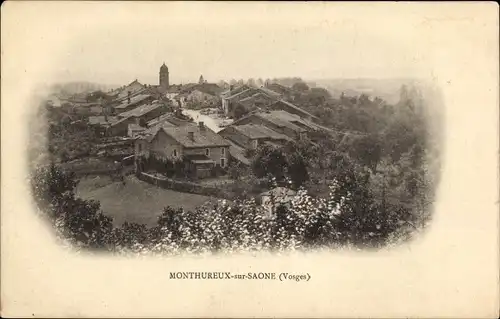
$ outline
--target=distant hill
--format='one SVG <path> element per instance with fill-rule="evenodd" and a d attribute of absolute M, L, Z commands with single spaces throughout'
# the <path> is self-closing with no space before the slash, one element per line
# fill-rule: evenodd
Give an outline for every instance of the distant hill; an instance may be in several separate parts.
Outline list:
<path fill-rule="evenodd" d="M 70 96 L 83 93 L 88 93 L 99 90 L 106 92 L 118 87 L 118 85 L 110 85 L 88 82 L 69 82 L 67 83 L 57 83 L 50 86 L 51 93 L 58 94 L 65 96 Z"/>
<path fill-rule="evenodd" d="M 334 97 L 338 97 L 343 93 L 348 96 L 353 96 L 362 94 L 366 94 L 373 97 L 379 97 L 385 100 L 389 103 L 396 103 L 399 101 L 401 85 L 416 86 L 420 86 L 420 81 L 415 79 L 379 79 L 362 78 L 358 79 L 324 79 L 307 81 L 308 85 L 312 87 L 317 86 L 326 88 Z"/>

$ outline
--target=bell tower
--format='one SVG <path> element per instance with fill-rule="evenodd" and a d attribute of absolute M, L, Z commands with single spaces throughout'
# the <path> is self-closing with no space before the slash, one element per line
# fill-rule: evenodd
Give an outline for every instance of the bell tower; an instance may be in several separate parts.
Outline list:
<path fill-rule="evenodd" d="M 164 62 L 163 64 L 160 68 L 159 75 L 159 83 L 160 87 L 165 89 L 169 87 L 169 72 L 168 68 Z"/>

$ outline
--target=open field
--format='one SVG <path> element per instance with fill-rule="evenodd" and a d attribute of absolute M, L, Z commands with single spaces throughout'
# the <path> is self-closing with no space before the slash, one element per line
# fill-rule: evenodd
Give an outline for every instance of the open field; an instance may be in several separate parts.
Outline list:
<path fill-rule="evenodd" d="M 171 206 L 176 208 L 181 207 L 185 209 L 191 210 L 212 198 L 200 195 L 185 193 L 159 188 L 155 186 L 139 180 L 134 175 L 125 177 L 125 186 L 120 182 L 113 182 L 109 177 L 88 177 L 82 178 L 77 188 L 77 196 L 86 199 L 91 199 L 100 201 L 102 210 L 109 216 L 114 217 L 114 225 L 119 226 L 125 221 L 132 222 L 154 226 L 158 216 L 160 216 L 164 207 Z"/>

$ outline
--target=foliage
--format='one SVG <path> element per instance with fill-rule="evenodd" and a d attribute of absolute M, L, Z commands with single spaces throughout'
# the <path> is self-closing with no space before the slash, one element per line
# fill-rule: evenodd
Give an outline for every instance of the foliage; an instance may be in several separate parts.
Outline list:
<path fill-rule="evenodd" d="M 261 145 L 258 150 L 256 154 L 252 161 L 251 166 L 253 173 L 256 177 L 261 177 L 272 176 L 280 181 L 284 180 L 285 176 L 286 168 L 288 164 L 286 160 L 286 155 L 282 149 L 274 147 L 270 145 Z"/>
<path fill-rule="evenodd" d="M 155 154 L 151 154 L 148 156 L 142 156 L 138 159 L 140 168 L 141 167 L 146 170 L 150 170 L 165 174 L 167 177 L 171 177 L 184 178 L 188 176 L 189 172 L 185 167 L 185 163 L 182 159 L 176 160 L 170 160 L 170 159 L 157 156 Z"/>
<path fill-rule="evenodd" d="M 107 247 L 112 243 L 111 239 L 112 231 L 112 218 L 106 216 L 100 210 L 100 205 L 97 201 L 83 200 L 76 197 L 74 192 L 77 182 L 73 173 L 66 173 L 58 169 L 52 164 L 51 166 L 39 168 L 33 175 L 31 183 L 35 200 L 49 221 L 54 227 L 59 236 L 69 241 L 72 245 L 82 248 L 100 248 Z"/>
<path fill-rule="evenodd" d="M 239 119 L 246 115 L 248 112 L 248 110 L 242 105 L 238 103 L 234 108 L 234 117 L 235 119 Z"/>
<path fill-rule="evenodd" d="M 80 116 L 68 113 L 62 108 L 57 108 L 47 110 L 47 116 L 49 121 L 48 134 L 49 150 L 50 154 L 61 161 L 65 161 L 85 157 L 91 155 L 94 151 L 92 145 L 97 144 L 98 137 L 94 129 L 88 125 L 86 119 Z"/>
<path fill-rule="evenodd" d="M 154 228 L 128 223 L 113 228 L 112 220 L 99 211 L 99 203 L 77 199 L 74 192 L 77 182 L 73 175 L 62 172 L 53 166 L 38 170 L 32 181 L 35 198 L 56 229 L 58 235 L 83 248 L 101 248 L 117 252 L 202 253 L 265 250 L 283 250 L 341 246 L 380 247 L 414 236 L 415 230 L 427 226 L 437 170 L 436 157 L 439 153 L 435 146 L 429 143 L 429 134 L 423 101 L 414 97 L 415 93 L 405 88 L 400 103 L 388 106 L 384 101 L 364 95 L 353 97 L 341 96 L 338 100 L 327 97 L 320 105 L 310 106 L 306 109 L 319 117 L 332 131 L 314 143 L 307 140 L 288 143 L 280 147 L 262 145 L 255 152 L 250 168 L 253 174 L 248 174 L 245 168 L 231 163 L 227 171 L 235 182 L 228 185 L 227 192 L 243 194 L 242 199 L 231 203 L 224 201 L 208 204 L 191 211 L 166 207 Z M 251 195 L 258 194 L 264 187 L 273 187 L 279 184 L 290 186 L 299 191 L 288 203 L 281 199 L 274 199 L 270 209 L 258 204 Z M 164 170 L 170 176 L 183 176 L 183 165 L 152 157 L 140 159 L 151 167 Z M 325 196 L 313 196 L 305 187 L 311 185 L 327 185 L 329 190 Z M 66 123 L 51 128 L 55 136 L 71 129 Z"/>
<path fill-rule="evenodd" d="M 306 83 L 302 82 L 298 82 L 294 84 L 293 83 L 292 89 L 296 91 L 303 92 L 307 92 L 309 90 L 309 86 Z"/>
<path fill-rule="evenodd" d="M 234 180 L 238 180 L 244 176 L 247 176 L 249 172 L 248 173 L 248 168 L 244 165 L 237 161 L 232 161 L 229 165 L 227 171 L 230 178 Z"/>

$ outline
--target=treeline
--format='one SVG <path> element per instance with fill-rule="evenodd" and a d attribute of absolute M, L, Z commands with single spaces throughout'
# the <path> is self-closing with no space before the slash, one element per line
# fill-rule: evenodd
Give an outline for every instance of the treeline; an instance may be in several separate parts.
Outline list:
<path fill-rule="evenodd" d="M 366 175 L 351 167 L 344 167 L 336 182 L 331 185 L 329 196 L 322 198 L 311 197 L 302 189 L 289 204 L 274 203 L 273 213 L 253 200 L 236 201 L 230 204 L 222 201 L 211 206 L 203 206 L 191 211 L 167 207 L 159 218 L 156 226 L 149 228 L 144 225 L 125 223 L 119 227 L 113 227 L 112 219 L 103 213 L 98 202 L 76 198 L 74 191 L 77 181 L 73 174 L 59 171 L 54 165 L 38 170 L 33 181 L 33 191 L 41 212 L 53 226 L 58 236 L 74 247 L 81 249 L 94 249 L 120 253 L 130 252 L 141 253 L 145 252 L 179 254 L 186 252 L 190 253 L 250 251 L 266 250 L 275 251 L 294 249 L 331 248 L 347 246 L 362 247 L 381 247 L 410 238 L 419 218 L 403 206 L 387 203 L 382 204 L 375 202 Z"/>

